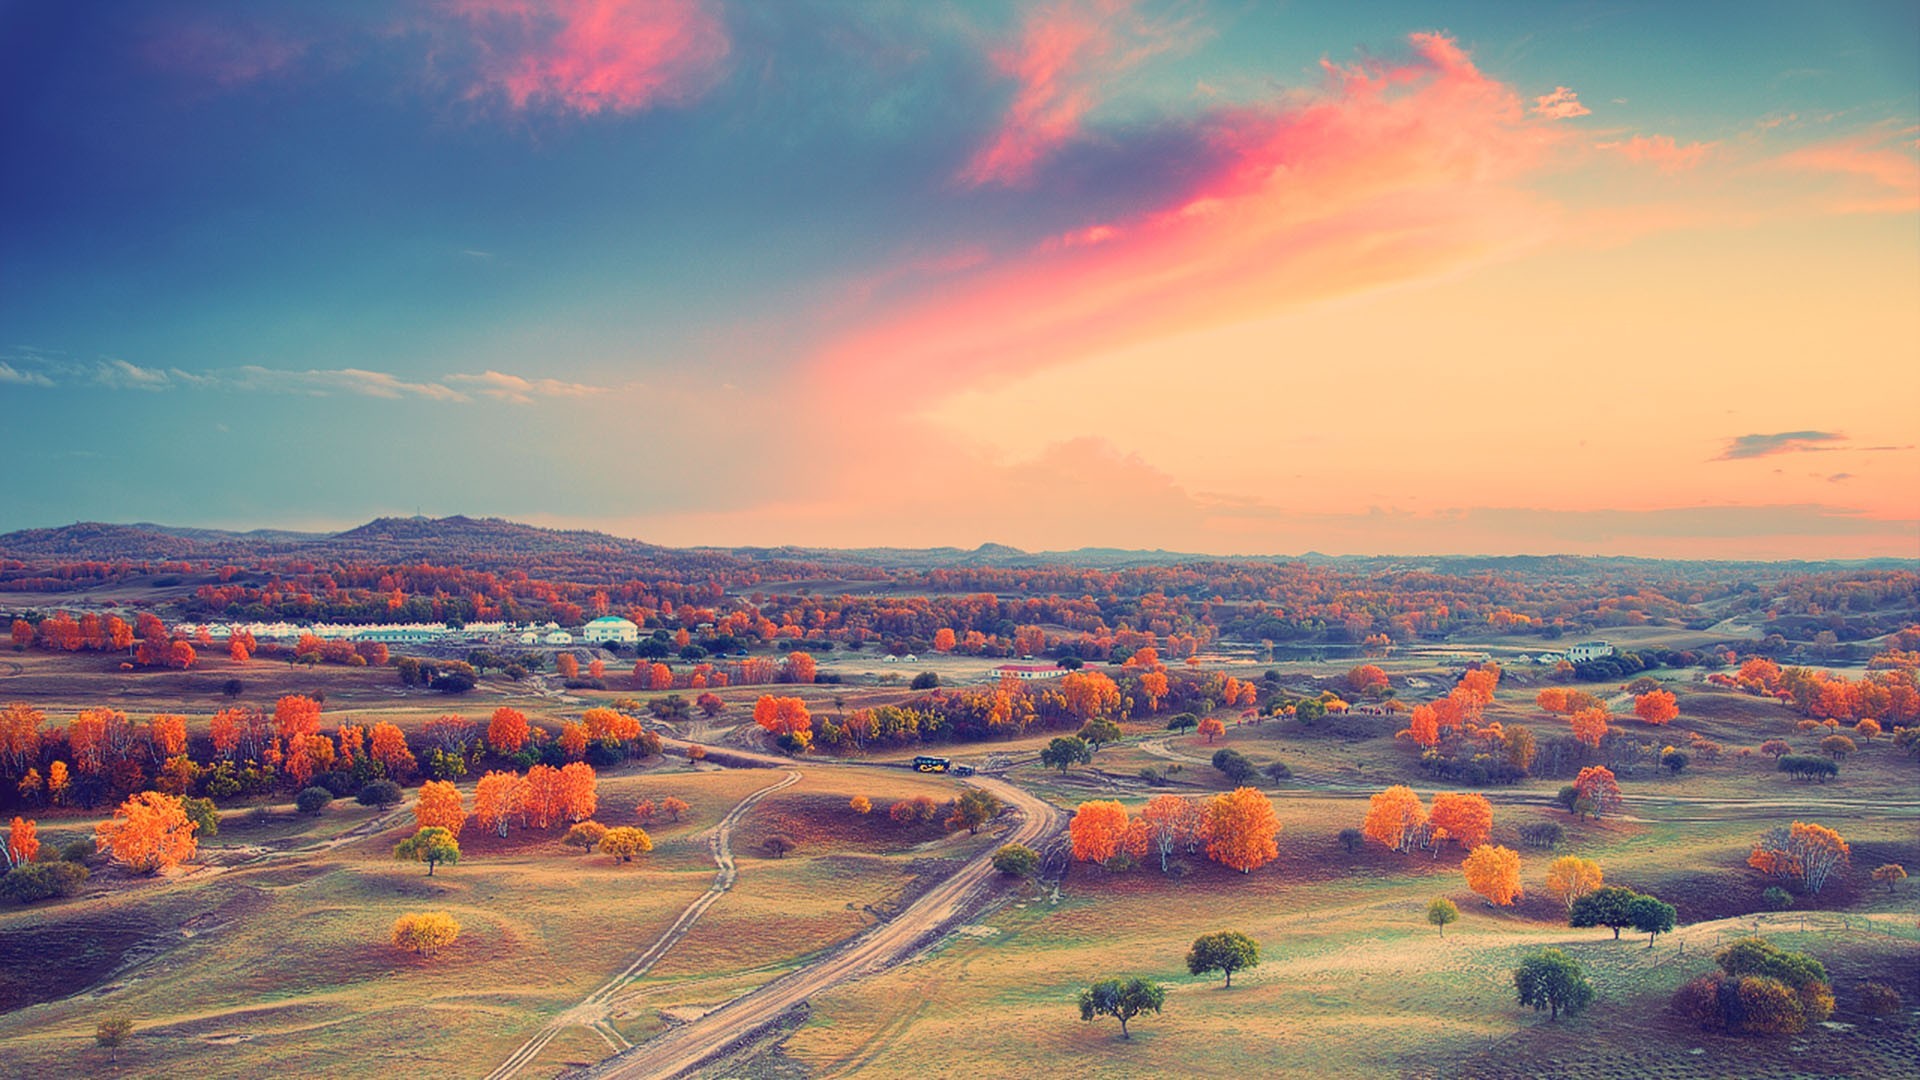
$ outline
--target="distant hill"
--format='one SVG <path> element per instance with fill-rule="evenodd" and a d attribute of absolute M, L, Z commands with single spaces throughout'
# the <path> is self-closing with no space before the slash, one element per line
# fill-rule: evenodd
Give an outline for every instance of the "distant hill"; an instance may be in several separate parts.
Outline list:
<path fill-rule="evenodd" d="M 1084 548 L 1067 551 L 1031 552 L 993 542 L 976 547 L 827 549 L 802 547 L 670 548 L 596 531 L 548 529 L 497 518 L 382 517 L 334 534 L 262 529 L 245 532 L 146 524 L 85 523 L 0 534 L 0 556 L 25 561 L 144 561 L 296 558 L 338 562 L 434 562 L 480 568 L 524 568 L 594 565 L 610 576 L 667 566 L 721 570 L 749 568 L 773 579 L 871 578 L 876 572 L 982 568 L 1027 569 L 1066 567 L 1109 571 L 1168 565 L 1299 562 L 1370 574 L 1419 572 L 1564 577 L 1614 573 L 1641 576 L 1666 572 L 1678 575 L 1749 568 L 1771 574 L 1849 569 L 1912 569 L 1920 560 L 1893 560 L 1775 563 L 1704 562 L 1562 555 L 1522 556 L 1221 556 L 1153 550 Z"/>

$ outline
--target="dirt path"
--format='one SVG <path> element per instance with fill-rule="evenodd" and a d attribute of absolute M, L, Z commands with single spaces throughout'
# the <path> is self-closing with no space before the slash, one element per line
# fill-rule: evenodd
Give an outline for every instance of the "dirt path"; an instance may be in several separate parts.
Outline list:
<path fill-rule="evenodd" d="M 617 992 L 646 973 L 688 934 L 701 915 L 731 888 L 738 876 L 731 849 L 732 831 L 749 810 L 764 797 L 798 782 L 803 775 L 797 770 L 788 770 L 783 778 L 749 794 L 728 812 L 709 837 L 709 848 L 718 870 L 714 882 L 707 892 L 690 904 L 660 938 L 638 956 L 631 964 L 576 1005 L 553 1018 L 488 1076 L 488 1080 L 507 1080 L 532 1062 L 559 1033 L 569 1026 L 582 1026 L 594 1031 L 617 1053 L 632 1046 L 609 1022 L 609 1004 Z"/>
<path fill-rule="evenodd" d="M 590 1069 L 585 1076 L 629 1080 L 677 1077 L 722 1054 L 731 1044 L 773 1022 L 809 998 L 845 980 L 896 963 L 925 947 L 961 915 L 988 885 L 993 874 L 990 852 L 982 852 L 891 920 L 873 928 L 812 965 L 789 974 Z M 1065 815 L 1050 804 L 1006 782 L 978 776 L 974 782 L 1019 810 L 1022 819 L 1004 841 L 1038 847 L 1063 826 Z"/>

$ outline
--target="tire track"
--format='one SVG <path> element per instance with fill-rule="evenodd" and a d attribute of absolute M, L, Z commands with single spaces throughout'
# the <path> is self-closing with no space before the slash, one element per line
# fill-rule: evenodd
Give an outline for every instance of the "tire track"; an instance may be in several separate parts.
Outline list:
<path fill-rule="evenodd" d="M 595 1031 L 617 1053 L 633 1045 L 610 1024 L 609 1002 L 620 990 L 645 974 L 688 934 L 701 915 L 731 889 L 738 875 L 730 844 L 733 828 L 758 801 L 801 780 L 801 772 L 789 769 L 783 779 L 750 793 L 728 812 L 709 839 L 709 849 L 718 870 L 712 887 L 688 906 L 662 936 L 618 974 L 586 997 L 582 1002 L 557 1015 L 489 1075 L 486 1080 L 507 1080 L 534 1061 L 552 1040 L 568 1027 L 583 1026 Z"/>

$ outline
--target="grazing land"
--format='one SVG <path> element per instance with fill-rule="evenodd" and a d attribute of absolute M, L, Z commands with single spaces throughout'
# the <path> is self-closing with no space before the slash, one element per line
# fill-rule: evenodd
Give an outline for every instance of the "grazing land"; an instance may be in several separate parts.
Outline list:
<path fill-rule="evenodd" d="M 0 653 L 0 809 L 34 828 L 7 833 L 12 881 L 86 870 L 63 894 L 0 898 L 0 1075 L 263 1075 L 674 1076 L 1018 1075 L 1037 1059 L 1075 1075 L 1289 1076 L 1914 1076 L 1920 978 L 1919 888 L 1882 868 L 1920 869 L 1920 576 L 1911 565 L 1793 566 L 1558 560 L 1300 563 L 988 553 L 680 552 L 462 519 L 315 537 L 95 530 L 96 559 L 48 532 L 0 537 L 0 596 L 16 647 Z M 1754 936 L 1820 961 L 1832 1010 L 1766 1035 L 1711 1030 L 1672 1003 L 1735 942 Z M 1610 885 L 1672 905 L 1670 928 L 1574 927 L 1547 874 L 1562 857 L 1590 860 Z M 139 800 L 205 813 L 190 847 L 147 866 L 103 839 Z M 1551 947 L 1582 969 L 1592 1001 L 1551 1018 L 1518 1003 L 1514 970 Z M 1116 976 L 1159 984 L 1160 1011 L 1082 1022 L 1081 991 Z M 1252 938 L 1259 962 L 1232 975 L 1187 969 L 1193 939 L 1222 930 Z M 450 916 L 458 936 L 419 950 L 396 943 L 395 920 L 424 912 Z M 434 823 L 457 837 L 458 861 L 400 861 L 395 847 Z M 1516 893 L 1462 871 L 1482 849 L 1517 853 Z M 646 832 L 640 848 L 570 842 L 585 823 Z M 595 617 L 628 619 L 626 640 L 586 641 Z M 1387 831 L 1377 811 L 1395 798 L 1418 815 Z M 1013 842 L 1033 850 L 1031 868 L 993 861 Z M 1844 854 L 1823 881 L 1806 872 L 1821 850 Z M 133 1023 L 117 1048 L 96 1037 L 115 1016 Z M 453 554 L 443 566 L 413 557 L 432 538 Z M 1458 817 L 1465 794 L 1490 817 Z M 1429 923 L 1442 898 L 1459 917 Z"/>

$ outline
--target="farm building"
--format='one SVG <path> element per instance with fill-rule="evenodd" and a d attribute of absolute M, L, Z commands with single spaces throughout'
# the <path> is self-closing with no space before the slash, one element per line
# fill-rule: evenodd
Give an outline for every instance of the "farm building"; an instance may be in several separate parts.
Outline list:
<path fill-rule="evenodd" d="M 611 615 L 606 615 L 595 619 L 585 625 L 581 635 L 583 641 L 589 644 L 617 643 L 624 644 L 632 644 L 638 641 L 640 634 L 639 627 L 627 618 Z"/>
<path fill-rule="evenodd" d="M 544 644 L 552 646 L 562 646 L 574 644 L 574 634 L 562 629 L 556 629 L 546 633 L 543 639 Z"/>
<path fill-rule="evenodd" d="M 1068 671 L 1053 664 L 1044 665 L 1004 664 L 993 669 L 997 676 L 1024 680 L 1049 679 L 1064 676 Z"/>
<path fill-rule="evenodd" d="M 1589 641 L 1577 643 L 1568 647 L 1566 651 L 1566 660 L 1576 664 L 1613 655 L 1614 649 L 1609 643 L 1602 641 Z"/>

